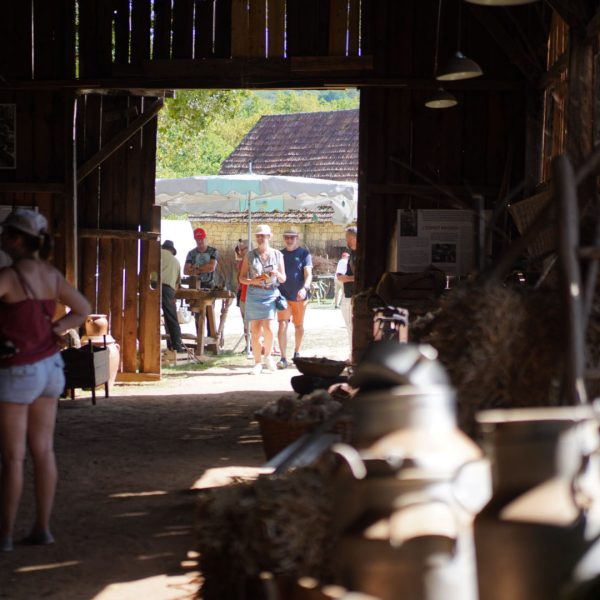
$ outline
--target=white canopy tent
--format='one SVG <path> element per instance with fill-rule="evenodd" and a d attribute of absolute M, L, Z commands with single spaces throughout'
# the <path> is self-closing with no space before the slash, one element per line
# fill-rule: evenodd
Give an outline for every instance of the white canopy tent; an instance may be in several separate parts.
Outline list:
<path fill-rule="evenodd" d="M 171 179 L 160 179 L 156 181 L 156 203 L 162 207 L 162 216 L 187 214 L 196 217 L 204 212 L 247 212 L 250 224 L 252 212 L 267 212 L 303 209 L 308 210 L 324 205 L 333 207 L 333 222 L 344 225 L 355 222 L 357 217 L 357 183 L 351 182 L 294 177 L 243 174 L 245 175 L 205 176 Z"/>

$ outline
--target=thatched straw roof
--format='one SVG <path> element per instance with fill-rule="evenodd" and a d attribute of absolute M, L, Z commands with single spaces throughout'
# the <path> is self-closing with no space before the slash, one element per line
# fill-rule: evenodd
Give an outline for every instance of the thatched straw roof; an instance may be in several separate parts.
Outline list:
<path fill-rule="evenodd" d="M 261 223 L 276 223 L 280 222 L 287 223 L 301 224 L 317 222 L 328 223 L 332 222 L 333 210 L 330 206 L 319 206 L 314 209 L 308 210 L 291 210 L 283 212 L 278 211 L 268 212 L 252 212 L 252 222 L 256 224 Z M 248 216 L 247 212 L 203 212 L 197 216 L 189 215 L 190 220 L 196 220 L 226 223 L 232 223 L 247 222 Z"/>
<path fill-rule="evenodd" d="M 336 111 L 272 115 L 263 116 L 241 142 L 231 155 L 223 162 L 219 174 L 224 175 L 247 173 L 251 162 L 253 172 L 268 175 L 278 175 L 353 181 L 357 181 L 358 167 L 358 109 Z"/>

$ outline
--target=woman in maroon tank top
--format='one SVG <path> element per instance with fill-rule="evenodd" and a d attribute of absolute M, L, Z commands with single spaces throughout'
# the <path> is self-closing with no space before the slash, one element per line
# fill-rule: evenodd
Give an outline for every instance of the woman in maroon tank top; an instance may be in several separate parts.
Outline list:
<path fill-rule="evenodd" d="M 64 388 L 63 363 L 55 340 L 69 329 L 80 325 L 91 311 L 88 301 L 66 281 L 62 274 L 44 260 L 49 254 L 50 246 L 46 220 L 40 213 L 26 209 L 14 209 L 2 224 L 1 247 L 13 260 L 13 265 L 0 270 L 0 453 L 2 460 L 0 508 L 0 551 L 11 551 L 13 546 L 13 532 L 23 484 L 23 467 L 27 446 L 30 450 L 34 467 L 36 506 L 36 519 L 30 534 L 24 541 L 39 544 L 50 544 L 54 541 L 49 524 L 57 478 L 53 441 L 58 399 Z M 57 302 L 70 308 L 70 312 L 54 321 L 53 315 Z"/>

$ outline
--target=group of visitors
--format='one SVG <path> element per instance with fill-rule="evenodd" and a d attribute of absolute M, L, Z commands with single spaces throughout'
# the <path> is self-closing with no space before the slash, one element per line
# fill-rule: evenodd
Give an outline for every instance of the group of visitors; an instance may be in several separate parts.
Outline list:
<path fill-rule="evenodd" d="M 249 241 L 240 239 L 235 247 L 235 254 L 239 265 L 237 299 L 244 322 L 244 333 L 247 343 L 246 351 L 251 352 L 255 363 L 251 371 L 253 375 L 287 368 L 292 360 L 299 356 L 304 336 L 304 322 L 313 276 L 313 263 L 310 251 L 299 245 L 298 230 L 291 226 L 283 232 L 283 247 L 280 251 L 272 247 L 272 231 L 269 225 L 259 224 L 255 231 L 256 247 L 249 251 Z M 171 239 L 163 242 L 162 277 L 163 293 L 162 300 L 168 348 L 177 351 L 185 351 L 181 338 L 181 331 L 176 314 L 174 295 L 179 282 L 180 265 L 175 256 L 176 250 Z M 351 303 L 354 281 L 354 268 L 357 232 L 355 226 L 346 229 L 347 251 L 343 252 L 336 268 L 335 280 L 336 290 L 334 302 L 336 307 L 340 307 L 347 328 L 349 339 L 352 345 L 352 326 Z M 197 246 L 188 253 L 184 266 L 184 274 L 200 277 L 201 288 L 212 288 L 218 260 L 218 250 L 208 245 L 206 231 L 198 227 L 193 233 Z M 294 327 L 293 355 L 288 359 L 288 338 L 290 321 Z M 274 360 L 275 334 L 279 348 L 279 361 Z M 279 324 L 275 332 L 275 320 Z"/>

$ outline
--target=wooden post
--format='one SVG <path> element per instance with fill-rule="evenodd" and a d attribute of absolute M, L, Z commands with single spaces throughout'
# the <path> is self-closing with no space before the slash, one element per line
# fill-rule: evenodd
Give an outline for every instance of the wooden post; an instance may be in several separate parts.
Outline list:
<path fill-rule="evenodd" d="M 77 236 L 77 179 L 76 148 L 74 130 L 74 120 L 77 113 L 78 98 L 68 91 L 65 95 L 65 110 L 64 114 L 65 126 L 65 137 L 67 149 L 65 164 L 65 182 L 66 192 L 64 196 L 65 205 L 64 222 L 65 244 L 65 276 L 68 282 L 77 287 L 78 281 Z"/>
<path fill-rule="evenodd" d="M 567 344 L 566 351 L 564 386 L 565 403 L 571 405 L 584 404 L 587 400 L 584 381 L 585 363 L 585 338 L 583 324 L 583 291 L 578 257 L 579 235 L 579 215 L 575 177 L 571 163 L 566 156 L 560 156 L 554 160 L 553 168 L 558 204 L 557 232 L 559 243 L 559 262 L 565 311 Z"/>

